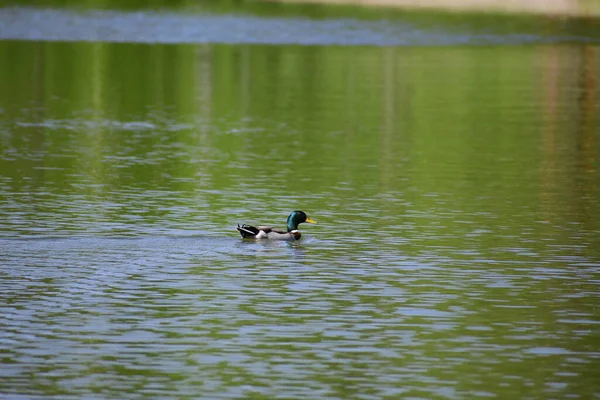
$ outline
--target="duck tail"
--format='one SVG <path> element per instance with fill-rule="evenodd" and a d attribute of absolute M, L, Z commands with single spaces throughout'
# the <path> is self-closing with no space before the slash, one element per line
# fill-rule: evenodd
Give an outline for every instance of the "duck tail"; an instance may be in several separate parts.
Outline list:
<path fill-rule="evenodd" d="M 244 224 L 240 226 L 239 223 L 236 229 L 240 232 L 240 233 L 243 238 L 244 238 L 254 237 L 260 233 L 259 229 L 253 226 L 248 225 Z"/>

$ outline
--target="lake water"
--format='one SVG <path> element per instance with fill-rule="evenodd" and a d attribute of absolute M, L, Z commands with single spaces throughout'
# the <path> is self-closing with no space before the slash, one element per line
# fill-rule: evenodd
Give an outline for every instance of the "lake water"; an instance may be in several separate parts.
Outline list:
<path fill-rule="evenodd" d="M 156 398 L 437 399 L 600 399 L 600 40 L 596 21 L 553 18 L 430 14 L 313 6 L 245 5 L 242 9 L 175 6 L 167 9 L 54 9 L 49 2 L 44 8 L 0 8 L 0 228 L 0 396 L 7 399 Z M 303 240 L 293 243 L 241 241 L 236 223 L 261 223 L 284 227 L 287 215 L 296 208 L 306 211 L 320 225 L 301 225 Z"/>

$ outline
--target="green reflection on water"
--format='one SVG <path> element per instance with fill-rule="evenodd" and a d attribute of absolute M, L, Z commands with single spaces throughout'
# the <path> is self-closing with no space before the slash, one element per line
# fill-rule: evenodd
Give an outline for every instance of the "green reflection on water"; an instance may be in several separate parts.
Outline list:
<path fill-rule="evenodd" d="M 445 202 L 447 229 L 462 233 L 459 222 L 453 221 L 452 208 L 473 216 L 492 212 L 498 223 L 525 216 L 539 222 L 578 222 L 588 229 L 598 228 L 598 152 L 595 74 L 598 70 L 598 48 L 594 46 L 458 48 L 331 48 L 300 46 L 155 45 L 3 42 L 0 48 L 4 60 L 0 90 L 6 128 L 1 141 L 5 153 L 14 153 L 0 160 L 8 193 L 43 192 L 49 184 L 55 194 L 110 195 L 118 188 L 176 191 L 191 207 L 199 191 L 210 189 L 204 196 L 211 206 L 222 207 L 228 196 L 217 191 L 234 191 L 255 180 L 261 187 L 249 187 L 260 203 L 273 208 L 291 194 L 301 197 L 305 208 L 320 209 L 331 201 L 322 197 L 334 194 L 338 209 L 352 208 L 354 199 L 382 195 L 380 205 L 386 213 L 403 214 L 403 206 L 426 213 Z M 385 228 L 398 223 L 397 216 L 382 218 L 376 224 Z M 482 225 L 495 222 L 482 219 Z"/>

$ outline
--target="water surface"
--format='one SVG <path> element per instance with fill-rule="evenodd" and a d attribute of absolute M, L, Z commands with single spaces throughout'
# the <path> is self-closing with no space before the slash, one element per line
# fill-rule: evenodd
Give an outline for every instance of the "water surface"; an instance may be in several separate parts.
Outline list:
<path fill-rule="evenodd" d="M 526 45 L 507 35 L 502 45 L 471 46 L 451 41 L 387 47 L 385 39 L 368 46 L 330 46 L 339 40 L 335 28 L 313 46 L 299 46 L 284 40 L 258 44 L 213 42 L 131 43 L 74 36 L 74 40 L 3 40 L 0 45 L 0 77 L 0 347 L 2 354 L 0 393 L 7 398 L 529 398 L 599 398 L 600 336 L 600 277 L 599 102 L 600 50 L 593 38 L 558 45 L 539 40 Z M 296 244 L 242 242 L 234 228 L 238 222 L 283 225 L 289 211 L 302 208 L 320 224 L 302 227 L 303 239 Z M 225 39 L 229 34 L 219 18 L 201 15 L 185 18 L 211 18 Z M 51 10 L 57 15 L 75 15 L 73 10 Z"/>
<path fill-rule="evenodd" d="M 37 8 L 14 6 L 0 9 L 0 38 L 16 40 L 57 41 L 87 41 L 153 43 L 291 44 L 329 46 L 337 45 L 406 46 L 497 45 L 544 43 L 600 43 L 600 37 L 595 19 L 575 18 L 510 17 L 483 14 L 457 20 L 457 15 L 391 11 L 380 12 L 377 19 L 368 14 L 351 12 L 331 18 L 321 16 L 328 13 L 323 10 L 320 18 L 314 18 L 314 13 L 293 13 L 283 12 L 294 5 L 270 7 L 279 11 L 275 13 L 252 13 L 248 10 L 263 10 L 260 4 L 239 6 L 240 11 L 225 13 L 199 2 L 200 11 L 190 12 L 185 9 L 147 9 L 129 10 L 101 9 Z"/>

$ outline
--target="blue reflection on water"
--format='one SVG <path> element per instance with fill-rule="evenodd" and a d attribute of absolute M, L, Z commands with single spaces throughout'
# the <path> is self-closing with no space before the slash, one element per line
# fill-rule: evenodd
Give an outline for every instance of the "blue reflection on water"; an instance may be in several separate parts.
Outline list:
<path fill-rule="evenodd" d="M 117 42 L 160 43 L 291 44 L 312 45 L 365 45 L 388 46 L 421 46 L 560 43 L 567 42 L 588 43 L 598 43 L 599 39 L 582 36 L 566 35 L 546 35 L 515 33 L 508 34 L 456 32 L 434 27 L 418 27 L 406 21 L 365 21 L 350 19 L 269 18 L 249 15 L 225 15 L 205 14 L 185 15 L 173 12 L 140 11 L 136 12 L 106 11 L 95 11 L 79 12 L 63 10 L 12 7 L 0 9 L 0 39 L 47 41 L 94 41 Z"/>

